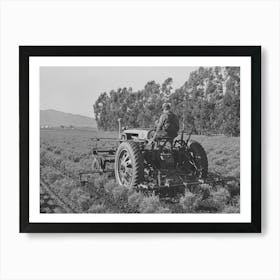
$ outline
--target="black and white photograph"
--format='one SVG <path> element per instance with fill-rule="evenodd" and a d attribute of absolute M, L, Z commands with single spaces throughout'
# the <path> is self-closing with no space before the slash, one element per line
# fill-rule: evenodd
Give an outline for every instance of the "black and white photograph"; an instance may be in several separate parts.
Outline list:
<path fill-rule="evenodd" d="M 257 89 L 251 79 L 259 76 L 258 65 L 252 64 L 251 57 L 258 58 L 260 47 L 199 47 L 99 47 L 44 47 L 21 47 L 23 64 L 25 51 L 31 51 L 29 59 L 29 118 L 30 168 L 31 172 L 28 199 L 29 221 L 33 223 L 77 223 L 109 225 L 116 222 L 122 231 L 122 225 L 136 224 L 137 230 L 145 231 L 144 223 L 156 227 L 162 223 L 167 231 L 176 229 L 167 227 L 169 223 L 183 225 L 197 224 L 189 230 L 194 231 L 198 224 L 205 225 L 210 224 L 214 232 L 225 223 L 234 231 L 253 223 L 254 214 L 258 213 L 258 199 L 251 200 L 258 192 L 258 187 L 252 188 L 251 172 L 256 172 L 251 166 L 251 156 L 257 158 L 259 153 L 257 145 L 250 142 L 259 140 L 250 136 L 257 127 L 251 127 L 251 105 L 258 101 Z M 42 51 L 42 55 L 31 56 L 33 51 Z M 205 56 L 195 55 L 199 49 Z M 57 56 L 44 55 L 46 51 Z M 22 206 L 26 194 L 23 190 Z"/>
<path fill-rule="evenodd" d="M 210 67 L 40 67 L 40 213 L 55 213 L 240 213 L 240 81 L 240 67 L 214 65 Z"/>

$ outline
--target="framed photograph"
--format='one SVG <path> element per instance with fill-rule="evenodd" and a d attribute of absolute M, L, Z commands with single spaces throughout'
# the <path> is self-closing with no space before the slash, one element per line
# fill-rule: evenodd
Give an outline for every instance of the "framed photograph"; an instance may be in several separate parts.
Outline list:
<path fill-rule="evenodd" d="M 206 232 L 261 232 L 261 46 L 19 46 L 20 110 L 20 232 L 125 232 L 129 233 Z"/>

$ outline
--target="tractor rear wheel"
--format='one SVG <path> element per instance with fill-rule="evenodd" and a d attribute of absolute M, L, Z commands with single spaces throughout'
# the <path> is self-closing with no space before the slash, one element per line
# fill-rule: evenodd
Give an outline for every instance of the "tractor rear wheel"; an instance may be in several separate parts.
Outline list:
<path fill-rule="evenodd" d="M 116 180 L 118 184 L 127 188 L 133 188 L 138 184 L 143 181 L 144 175 L 144 167 L 143 156 L 139 147 L 138 143 L 131 141 L 125 141 L 120 144 L 117 150 L 115 158 L 115 174 Z"/>
<path fill-rule="evenodd" d="M 197 168 L 197 173 L 199 174 L 196 174 L 198 177 L 203 178 L 207 176 L 208 172 L 208 160 L 207 155 L 204 149 L 200 143 L 196 141 L 192 140 L 193 141 L 190 141 L 189 147 L 193 155 L 195 163 Z"/>

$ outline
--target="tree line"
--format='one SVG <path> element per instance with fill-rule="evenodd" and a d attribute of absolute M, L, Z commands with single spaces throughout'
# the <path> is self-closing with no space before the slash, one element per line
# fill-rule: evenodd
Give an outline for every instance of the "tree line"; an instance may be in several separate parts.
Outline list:
<path fill-rule="evenodd" d="M 154 81 L 149 81 L 142 90 L 134 91 L 130 88 L 122 88 L 101 93 L 93 106 L 96 121 L 99 129 L 106 130 L 118 130 L 118 118 L 121 118 L 125 126 L 132 128 L 151 128 L 162 112 L 162 104 L 165 102 L 171 102 L 172 110 L 179 117 L 181 130 L 182 128 L 187 132 L 193 129 L 193 133 L 198 134 L 223 134 L 231 136 L 239 136 L 240 132 L 240 67 L 199 67 L 198 69 L 190 73 L 189 77 L 181 87 L 173 89 L 173 80 L 170 76 L 161 84 Z"/>

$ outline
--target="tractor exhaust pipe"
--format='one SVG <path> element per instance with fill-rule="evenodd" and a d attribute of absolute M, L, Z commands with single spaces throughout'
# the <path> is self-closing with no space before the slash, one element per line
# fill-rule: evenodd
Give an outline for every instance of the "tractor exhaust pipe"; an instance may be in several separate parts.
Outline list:
<path fill-rule="evenodd" d="M 118 119 L 119 135 L 119 139 L 121 139 L 122 128 L 121 125 L 121 118 Z"/>

